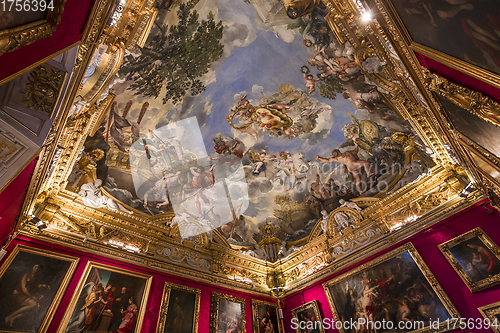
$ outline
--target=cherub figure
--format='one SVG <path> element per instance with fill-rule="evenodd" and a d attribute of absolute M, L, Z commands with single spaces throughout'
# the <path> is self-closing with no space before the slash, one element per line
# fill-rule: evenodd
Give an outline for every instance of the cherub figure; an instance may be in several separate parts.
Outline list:
<path fill-rule="evenodd" d="M 309 95 L 310 95 L 317 90 L 316 89 L 315 83 L 321 80 L 319 79 L 314 79 L 314 77 L 313 75 L 304 73 L 303 75 L 306 82 L 306 87 L 309 91 Z"/>
<path fill-rule="evenodd" d="M 356 142 L 354 142 L 356 147 L 353 151 L 346 151 L 342 153 L 337 149 L 333 149 L 331 157 L 327 158 L 316 156 L 314 160 L 319 160 L 323 162 L 337 162 L 345 165 L 348 171 L 352 174 L 356 181 L 356 186 L 359 193 L 365 192 L 362 189 L 362 181 L 360 169 L 363 167 L 368 177 L 371 177 L 375 175 L 374 173 L 370 173 L 370 163 L 365 160 L 360 160 L 355 157 L 359 148 Z"/>

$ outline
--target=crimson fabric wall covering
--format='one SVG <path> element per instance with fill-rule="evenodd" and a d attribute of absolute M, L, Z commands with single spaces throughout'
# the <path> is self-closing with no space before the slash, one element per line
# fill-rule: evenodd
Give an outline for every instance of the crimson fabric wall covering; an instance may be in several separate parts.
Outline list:
<path fill-rule="evenodd" d="M 296 333 L 291 327 L 292 309 L 313 300 L 318 301 L 322 318 L 333 319 L 333 315 L 323 288 L 322 283 L 346 272 L 407 242 L 411 241 L 431 271 L 437 279 L 463 318 L 483 318 L 476 308 L 500 301 L 500 285 L 495 286 L 473 294 L 460 278 L 438 248 L 438 245 L 456 237 L 477 227 L 481 227 L 486 234 L 498 245 L 500 245 L 500 212 L 489 206 L 491 216 L 482 204 L 478 204 L 436 225 L 404 242 L 399 243 L 371 257 L 302 290 L 282 299 L 284 317 L 283 321 L 286 333 Z M 467 333 L 471 332 L 476 333 L 488 331 L 484 329 L 466 329 Z M 339 332 L 335 329 L 329 329 L 325 333 Z M 455 330 L 449 332 L 461 332 L 461 330 Z"/>
<path fill-rule="evenodd" d="M 63 317 L 88 261 L 98 262 L 113 267 L 117 267 L 153 276 L 151 288 L 149 294 L 145 313 L 141 333 L 155 333 L 162 299 L 164 284 L 167 281 L 173 283 L 195 288 L 201 289 L 198 333 L 209 333 L 211 293 L 213 291 L 245 299 L 246 321 L 247 333 L 252 333 L 252 322 L 251 299 L 261 300 L 276 303 L 276 300 L 269 299 L 204 283 L 194 281 L 178 277 L 168 274 L 168 272 L 160 272 L 114 260 L 71 249 L 56 245 L 35 240 L 23 236 L 19 236 L 9 245 L 8 250 L 9 253 L 5 256 L 4 260 L 15 246 L 17 244 L 28 246 L 32 248 L 37 248 L 80 258 L 79 264 L 71 282 L 68 287 L 58 308 L 47 333 L 55 333 Z"/>
<path fill-rule="evenodd" d="M 50 56 L 59 51 L 76 43 L 81 40 L 83 31 L 95 0 L 68 0 L 65 4 L 64 11 L 61 17 L 61 21 L 56 30 L 50 37 L 39 40 L 31 44 L 10 52 L 3 54 L 0 58 L 0 81 L 35 63 Z"/>

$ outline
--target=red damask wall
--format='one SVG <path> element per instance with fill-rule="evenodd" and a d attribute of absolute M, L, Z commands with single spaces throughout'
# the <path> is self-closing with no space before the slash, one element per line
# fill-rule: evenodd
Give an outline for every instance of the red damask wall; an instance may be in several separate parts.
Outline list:
<path fill-rule="evenodd" d="M 470 292 L 468 288 L 463 282 L 440 251 L 438 245 L 477 227 L 481 227 L 486 234 L 498 245 L 500 245 L 500 212 L 488 206 L 491 215 L 480 203 L 456 215 L 409 239 L 413 244 L 454 304 L 463 318 L 483 318 L 476 308 L 500 301 L 500 285 L 475 293 Z M 283 321 L 286 333 L 296 333 L 291 327 L 292 313 L 293 309 L 313 300 L 318 301 L 322 318 L 332 319 L 333 315 L 323 288 L 322 283 L 376 257 L 406 243 L 405 241 L 394 246 L 350 267 L 306 288 L 302 291 L 293 294 L 284 298 L 281 305 L 283 309 L 284 317 Z M 481 329 L 471 330 L 467 329 L 465 332 L 493 332 L 490 330 Z M 326 333 L 339 332 L 335 329 L 326 330 Z M 460 332 L 460 329 L 453 332 Z"/>
<path fill-rule="evenodd" d="M 201 289 L 198 333 L 209 333 L 211 294 L 212 291 L 218 292 L 245 299 L 246 319 L 246 325 L 247 333 L 252 333 L 251 299 L 257 299 L 272 302 L 276 301 L 237 291 L 230 290 L 213 285 L 198 282 L 180 278 L 169 274 L 165 272 L 159 272 L 114 260 L 48 243 L 42 242 L 25 237 L 20 236 L 11 243 L 7 249 L 9 253 L 18 244 L 64 254 L 80 258 L 77 269 L 65 293 L 57 311 L 48 329 L 47 333 L 52 333 L 56 332 L 59 325 L 70 302 L 72 296 L 84 271 L 86 264 L 90 261 L 97 262 L 108 265 L 112 267 L 117 267 L 153 276 L 152 283 L 148 299 L 141 333 L 155 333 L 157 325 L 158 317 L 163 293 L 164 283 L 168 281 L 172 283 L 184 285 L 195 288 Z"/>
<path fill-rule="evenodd" d="M 0 194 L 0 245 L 4 244 L 14 229 L 16 223 L 23 204 L 33 171 L 36 165 L 38 158 L 34 159 Z"/>
<path fill-rule="evenodd" d="M 16 50 L 3 54 L 0 58 L 0 81 L 35 63 L 50 56 L 59 51 L 74 44 L 81 40 L 83 31 L 88 17 L 93 5 L 94 0 L 68 0 L 65 4 L 64 11 L 61 17 L 61 21 L 56 30 L 51 37 L 40 40 Z"/>
<path fill-rule="evenodd" d="M 416 55 L 423 66 L 427 68 L 432 72 L 439 75 L 444 77 L 453 82 L 462 86 L 470 89 L 475 90 L 496 100 L 500 102 L 500 89 L 494 87 L 482 81 L 447 66 L 439 62 L 418 53 Z"/>

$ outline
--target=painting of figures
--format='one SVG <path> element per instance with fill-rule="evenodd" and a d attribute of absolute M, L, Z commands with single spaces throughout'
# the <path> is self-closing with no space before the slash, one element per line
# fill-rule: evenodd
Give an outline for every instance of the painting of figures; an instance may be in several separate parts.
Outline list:
<path fill-rule="evenodd" d="M 75 270 L 79 260 L 76 258 L 17 245 L 0 269 L 0 301 L 3 305 L 0 309 L 0 332 L 34 332 L 42 333 L 46 332 L 50 323 Z"/>
<path fill-rule="evenodd" d="M 111 267 L 97 263 L 89 262 L 82 276 L 68 308 L 58 329 L 59 333 L 107 332 L 122 333 L 132 333 L 140 331 L 152 277 L 145 275 Z"/>
<path fill-rule="evenodd" d="M 252 309 L 253 329 L 253 333 L 281 333 L 283 329 L 280 329 L 280 322 L 278 314 L 278 309 L 276 304 L 252 299 Z"/>
<path fill-rule="evenodd" d="M 323 284 L 326 293 L 336 321 L 346 322 L 353 321 L 361 323 L 361 330 L 370 330 L 375 323 L 384 321 L 388 324 L 376 331 L 381 332 L 394 332 L 396 327 L 398 332 L 421 332 L 429 330 L 431 325 L 434 332 L 439 332 L 447 330 L 446 320 L 460 317 L 457 311 L 429 270 L 411 243 L 407 244 L 358 267 L 351 271 Z M 341 332 L 351 333 L 357 331 L 351 328 L 347 329 L 343 328 Z"/>
<path fill-rule="evenodd" d="M 475 292 L 495 285 L 500 283 L 500 258 L 498 254 L 500 251 L 497 245 L 483 232 L 481 228 L 476 228 L 445 243 L 439 246 L 445 256 L 471 291 Z"/>
<path fill-rule="evenodd" d="M 198 329 L 199 302 L 201 291 L 200 289 L 192 288 L 167 282 L 165 284 L 161 309 L 157 327 L 157 333 L 167 333 L 171 332 L 186 333 L 196 333 Z"/>
<path fill-rule="evenodd" d="M 500 132 L 499 127 L 485 121 L 468 111 L 460 107 L 448 99 L 444 97 L 436 95 L 455 128 L 470 139 L 497 156 L 500 157 L 499 132 Z"/>
<path fill-rule="evenodd" d="M 317 323 L 322 323 L 321 315 L 319 311 L 318 302 L 314 300 L 292 310 L 293 317 L 296 321 L 294 326 L 298 326 L 296 329 L 296 333 L 325 333 L 323 326 Z"/>
<path fill-rule="evenodd" d="M 212 292 L 211 307 L 210 333 L 224 333 L 231 332 L 246 333 L 245 307 L 245 299 L 234 297 L 229 295 Z"/>
<path fill-rule="evenodd" d="M 285 242 L 306 238 L 324 211 L 329 212 L 340 206 L 340 201 L 361 197 L 381 197 L 414 180 L 433 164 L 429 151 L 409 125 L 401 120 L 385 101 L 375 85 L 365 76 L 355 62 L 352 45 L 338 43 L 324 18 L 328 11 L 320 1 L 290 1 L 285 5 L 277 0 L 264 3 L 256 0 L 206 0 L 202 1 L 168 1 L 158 6 L 159 14 L 144 47 L 127 52 L 117 77 L 111 84 L 112 92 L 117 95 L 109 113 L 92 137 L 87 139 L 82 157 L 95 165 L 95 176 L 102 181 L 102 190 L 136 214 L 155 215 L 176 213 L 172 223 L 185 225 L 179 230 L 184 239 L 201 232 L 221 234 L 232 246 L 251 249 L 263 239 L 265 226 L 272 225 L 274 236 Z M 70 177 L 68 189 L 78 192 L 85 180 L 77 164 Z M 372 73 L 384 70 L 377 57 L 364 60 L 364 67 Z"/>
<path fill-rule="evenodd" d="M 500 74 L 500 38 L 498 34 L 500 30 L 500 10 L 497 1 L 493 0 L 476 1 L 467 0 L 391 0 L 404 25 L 410 34 L 413 41 L 453 57 L 469 63 L 494 73 Z"/>

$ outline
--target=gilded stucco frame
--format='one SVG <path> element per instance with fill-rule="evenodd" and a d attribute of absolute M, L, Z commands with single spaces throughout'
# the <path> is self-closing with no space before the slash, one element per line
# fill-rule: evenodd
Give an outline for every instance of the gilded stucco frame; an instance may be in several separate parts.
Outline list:
<path fill-rule="evenodd" d="M 165 282 L 164 288 L 158 321 L 156 333 L 163 333 L 165 329 L 166 321 L 171 290 L 174 289 L 186 292 L 195 294 L 195 303 L 194 308 L 192 333 L 197 333 L 198 329 L 199 313 L 201 289 L 193 288 L 168 282 Z"/>
<path fill-rule="evenodd" d="M 258 310 L 258 306 L 261 305 L 271 307 L 275 309 L 278 326 L 277 331 L 280 333 L 280 332 L 284 332 L 284 329 L 282 321 L 279 317 L 278 307 L 276 303 L 274 303 L 253 299 L 251 300 L 252 308 L 252 321 L 253 333 L 260 333 L 259 331 Z"/>
<path fill-rule="evenodd" d="M 61 20 L 61 16 L 64 10 L 64 5 L 67 0 L 53 0 L 54 9 L 49 11 L 44 19 L 9 29 L 6 29 L 0 32 L 0 56 L 5 53 L 12 51 L 41 39 L 52 36 L 52 34 Z"/>
<path fill-rule="evenodd" d="M 246 333 L 246 320 L 245 303 L 245 299 L 232 296 L 216 292 L 212 292 L 211 297 L 210 322 L 210 333 L 217 333 L 218 328 L 219 306 L 219 300 L 225 300 L 231 302 L 240 304 L 241 312 L 241 317 L 242 329 L 241 333 Z"/>
<path fill-rule="evenodd" d="M 319 322 L 321 323 L 318 328 L 320 332 L 321 333 L 325 333 L 325 331 L 323 327 L 323 323 L 319 309 L 319 306 L 317 300 L 313 300 L 298 307 L 292 310 L 292 312 L 293 318 L 299 320 L 298 315 L 298 313 L 309 308 L 312 308 L 316 316 L 316 320 L 315 325 Z M 300 327 L 296 327 L 296 333 L 301 333 Z"/>
<path fill-rule="evenodd" d="M 81 276 L 77 286 L 72 296 L 69 304 L 56 332 L 61 333 L 65 332 L 72 316 L 79 298 L 89 276 L 93 268 L 101 269 L 134 277 L 145 279 L 145 287 L 142 300 L 140 305 L 138 305 L 139 309 L 139 314 L 137 315 L 137 319 L 135 327 L 135 333 L 140 332 L 145 312 L 152 280 L 152 276 L 110 266 L 105 264 L 89 261 L 86 266 L 84 271 Z"/>
<path fill-rule="evenodd" d="M 395 24 L 395 29 L 405 42 L 412 50 L 443 64 L 480 80 L 495 87 L 500 88 L 500 75 L 472 64 L 466 61 L 457 58 L 435 49 L 421 44 L 413 40 L 403 21 L 397 12 L 393 4 L 393 0 L 375 0 L 380 3 L 381 3 Z"/>
<path fill-rule="evenodd" d="M 479 227 L 439 245 L 439 248 L 450 264 L 463 281 L 467 286 L 471 292 L 477 292 L 495 285 L 500 284 L 500 274 L 488 277 L 475 283 L 465 271 L 450 251 L 451 248 L 463 242 L 476 237 L 500 260 L 500 249 L 482 229 Z"/>
<path fill-rule="evenodd" d="M 484 306 L 478 308 L 479 311 L 484 318 L 490 320 L 490 323 L 494 323 L 496 319 L 496 327 L 489 326 L 496 333 L 500 333 L 500 323 L 496 316 L 500 314 L 500 302 L 495 303 Z"/>
<path fill-rule="evenodd" d="M 48 309 L 44 319 L 38 329 L 37 333 L 44 333 L 48 330 L 56 311 L 71 280 L 80 260 L 79 258 L 34 248 L 29 247 L 17 244 L 0 268 L 0 279 L 20 252 L 24 252 L 42 256 L 72 262 L 51 304 Z M 0 332 L 7 332 L 11 333 L 14 331 L 8 331 L 0 330 Z M 15 333 L 22 333 L 18 331 Z"/>
<path fill-rule="evenodd" d="M 351 270 L 328 281 L 323 283 L 323 287 L 327 297 L 335 321 L 340 321 L 341 319 L 333 300 L 333 297 L 330 292 L 329 287 L 343 280 L 375 266 L 383 263 L 401 254 L 408 252 L 442 303 L 448 312 L 451 318 L 461 318 L 460 314 L 438 281 L 428 267 L 416 249 L 411 242 L 409 242 L 393 250 L 374 259 Z M 433 330 L 431 332 L 443 332 L 448 330 L 446 321 L 441 323 L 439 329 Z M 411 331 L 412 333 L 416 333 L 429 331 L 429 327 L 427 326 L 423 328 Z M 342 327 L 339 332 L 345 333 L 345 331 Z"/>
<path fill-rule="evenodd" d="M 500 104 L 496 101 L 476 91 L 461 86 L 449 81 L 445 78 L 432 73 L 424 67 L 422 67 L 424 79 L 423 83 L 425 87 L 432 92 L 449 100 L 459 107 L 478 117 L 482 120 L 498 127 L 500 132 Z M 437 98 L 434 98 L 435 102 L 442 110 L 439 110 L 440 116 L 447 124 L 449 130 L 456 141 L 463 151 L 463 154 L 469 161 L 467 165 L 482 176 L 476 175 L 478 179 L 485 177 L 489 180 L 491 184 L 496 185 L 497 189 L 500 189 L 500 181 L 492 176 L 493 171 L 500 173 L 500 158 L 469 138 L 454 127 L 452 121 Z M 482 187 L 486 187 L 484 183 L 480 182 Z M 486 171 L 485 166 L 490 169 Z"/>

